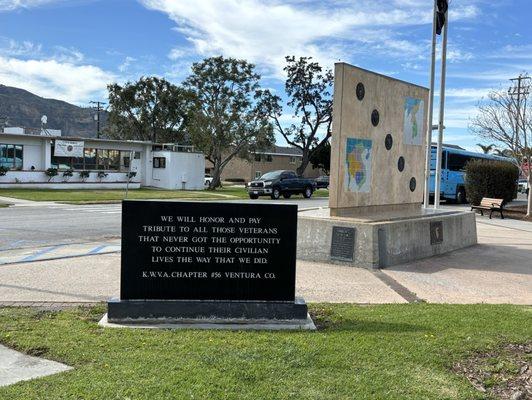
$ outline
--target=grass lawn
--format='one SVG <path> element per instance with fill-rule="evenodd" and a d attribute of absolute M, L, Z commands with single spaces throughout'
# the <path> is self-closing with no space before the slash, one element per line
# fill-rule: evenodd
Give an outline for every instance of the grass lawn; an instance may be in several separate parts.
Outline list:
<path fill-rule="evenodd" d="M 74 203 L 115 202 L 124 199 L 125 194 L 125 190 L 93 190 L 89 189 L 83 190 L 64 190 L 42 189 L 0 189 L 0 196 L 36 201 L 56 201 Z M 238 187 L 226 186 L 215 191 L 194 191 L 162 190 L 143 188 L 139 189 L 129 190 L 128 199 L 226 199 L 247 199 L 248 195 L 244 187 Z M 314 195 L 318 197 L 328 197 L 328 190 L 319 189 Z"/>
<path fill-rule="evenodd" d="M 69 372 L 0 388 L 0 399 L 290 399 L 485 399 L 487 394 L 479 392 L 463 377 L 452 372 L 452 365 L 478 351 L 486 351 L 508 343 L 524 343 L 532 336 L 531 307 L 500 305 L 439 305 L 417 304 L 365 306 L 317 304 L 311 306 L 311 312 L 320 327 L 319 332 L 262 332 L 104 329 L 97 326 L 96 322 L 104 311 L 104 307 L 56 312 L 41 312 L 31 309 L 9 308 L 0 309 L 0 340 L 3 344 L 29 353 L 64 362 L 75 368 Z"/>

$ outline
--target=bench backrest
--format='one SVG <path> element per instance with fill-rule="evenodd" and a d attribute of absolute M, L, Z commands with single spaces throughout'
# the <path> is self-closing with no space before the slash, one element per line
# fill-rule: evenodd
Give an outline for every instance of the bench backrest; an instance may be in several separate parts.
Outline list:
<path fill-rule="evenodd" d="M 502 207 L 504 201 L 503 199 L 489 198 L 482 198 L 480 205 L 480 206 L 485 207 L 490 207 L 494 206 L 498 207 Z"/>

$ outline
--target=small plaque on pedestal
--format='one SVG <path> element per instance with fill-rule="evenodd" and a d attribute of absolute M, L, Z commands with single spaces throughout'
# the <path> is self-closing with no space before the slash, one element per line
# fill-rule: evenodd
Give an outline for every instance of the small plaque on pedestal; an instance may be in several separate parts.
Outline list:
<path fill-rule="evenodd" d="M 295 298 L 295 280 L 297 229 L 297 205 L 200 202 L 124 201 L 122 205 L 122 247 L 120 299 L 108 301 L 108 313 L 104 325 L 176 325 L 210 327 L 286 329 L 315 329 L 308 315 L 305 301 Z"/>

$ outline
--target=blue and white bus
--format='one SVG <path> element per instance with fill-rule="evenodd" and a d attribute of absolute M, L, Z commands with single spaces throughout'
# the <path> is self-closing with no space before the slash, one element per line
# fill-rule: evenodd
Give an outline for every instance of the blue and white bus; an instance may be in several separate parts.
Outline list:
<path fill-rule="evenodd" d="M 471 152 L 454 146 L 444 144 L 442 148 L 441 178 L 440 193 L 440 199 L 443 199 L 460 203 L 466 203 L 465 176 L 465 165 L 471 160 L 479 159 L 505 161 L 509 162 L 513 161 L 509 158 L 494 155 Z M 430 191 L 430 197 L 434 196 L 435 184 L 436 150 L 436 145 L 431 145 L 431 161 L 430 168 L 431 168 L 429 185 Z"/>

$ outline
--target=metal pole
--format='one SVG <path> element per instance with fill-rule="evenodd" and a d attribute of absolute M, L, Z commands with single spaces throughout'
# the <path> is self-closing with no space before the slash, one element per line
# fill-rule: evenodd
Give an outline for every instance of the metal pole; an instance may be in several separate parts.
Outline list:
<path fill-rule="evenodd" d="M 436 162 L 435 190 L 434 199 L 434 208 L 438 208 L 440 204 L 441 169 L 443 135 L 444 119 L 445 90 L 446 72 L 446 63 L 447 41 L 448 26 L 449 22 L 448 17 L 448 12 L 446 12 L 445 19 L 445 23 L 443 28 L 442 47 L 441 70 L 440 97 L 440 103 L 438 127 L 437 153 Z"/>
<path fill-rule="evenodd" d="M 134 157 L 134 152 L 132 151 L 130 151 L 129 164 L 128 169 L 126 186 L 125 199 L 129 198 L 128 197 L 128 192 L 130 177 L 131 173 L 131 169 Z"/>
<path fill-rule="evenodd" d="M 433 115 L 434 93 L 435 70 L 436 58 L 436 11 L 437 9 L 436 0 L 434 0 L 433 20 L 432 39 L 431 65 L 430 72 L 430 85 L 427 122 L 426 143 L 427 147 L 426 152 L 425 179 L 424 204 L 424 208 L 429 208 L 430 186 L 430 175 L 431 151 L 432 135 L 433 121 L 432 123 Z"/>
<path fill-rule="evenodd" d="M 98 102 L 97 107 L 97 138 L 100 138 L 100 102 Z"/>

